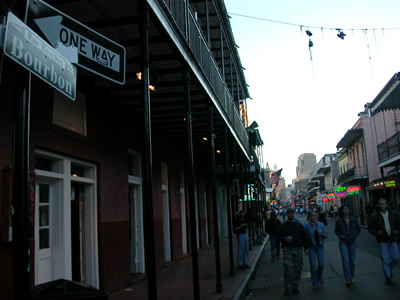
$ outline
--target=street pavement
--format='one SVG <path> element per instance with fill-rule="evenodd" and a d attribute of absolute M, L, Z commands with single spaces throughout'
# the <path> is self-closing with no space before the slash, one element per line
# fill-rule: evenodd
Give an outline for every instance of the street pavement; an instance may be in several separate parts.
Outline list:
<path fill-rule="evenodd" d="M 329 223 L 327 227 L 329 237 L 326 241 L 325 246 L 325 264 L 324 275 L 325 283 L 319 288 L 315 290 L 312 289 L 308 256 L 304 255 L 304 262 L 300 287 L 300 294 L 284 295 L 284 289 L 283 268 L 282 259 L 272 262 L 269 242 L 265 247 L 261 254 L 255 271 L 248 285 L 246 300 L 271 299 L 310 299 L 339 300 L 378 299 L 383 298 L 381 300 L 400 299 L 400 263 L 395 269 L 393 273 L 393 285 L 386 285 L 381 263 L 379 256 L 379 249 L 374 237 L 370 235 L 363 225 L 361 233 L 357 240 L 357 250 L 355 266 L 355 283 L 350 288 L 346 287 L 341 262 L 341 258 L 338 245 L 338 239 L 334 232 L 334 220 L 328 220 Z M 306 221 L 305 217 L 297 216 L 303 224 Z"/>

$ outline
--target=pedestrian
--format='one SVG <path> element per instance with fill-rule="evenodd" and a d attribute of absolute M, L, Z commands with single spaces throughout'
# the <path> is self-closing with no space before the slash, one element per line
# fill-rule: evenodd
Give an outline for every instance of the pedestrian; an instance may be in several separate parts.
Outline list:
<path fill-rule="evenodd" d="M 277 216 L 276 212 L 272 212 L 269 220 L 266 221 L 266 231 L 269 236 L 270 243 L 271 249 L 271 261 L 276 261 L 276 259 L 280 259 L 281 258 L 280 253 L 280 242 L 277 236 L 278 232 L 278 228 L 281 224 L 281 222 L 277 217 Z"/>
<path fill-rule="evenodd" d="M 309 250 L 309 243 L 304 226 L 295 220 L 295 210 L 292 208 L 287 208 L 287 218 L 289 219 L 278 227 L 278 235 L 279 239 L 282 243 L 284 257 L 283 259 L 284 275 L 285 295 L 296 294 L 300 293 L 299 286 L 301 278 L 301 273 L 303 265 L 303 247 L 308 256 Z"/>
<path fill-rule="evenodd" d="M 323 211 L 322 207 L 318 207 L 317 212 L 318 210 L 318 218 L 317 220 L 321 222 L 326 226 L 328 225 L 328 224 L 325 212 Z"/>
<path fill-rule="evenodd" d="M 334 214 L 335 222 L 338 218 L 339 213 L 337 212 L 339 212 L 339 208 L 338 208 L 337 204 L 335 204 L 334 209 Z"/>
<path fill-rule="evenodd" d="M 311 275 L 312 287 L 313 289 L 317 289 L 320 285 L 324 283 L 323 277 L 324 261 L 325 263 L 324 252 L 324 241 L 328 236 L 327 232 L 323 223 L 317 220 L 318 219 L 318 215 L 317 211 L 309 210 L 308 216 L 309 222 L 305 224 L 306 231 L 308 235 L 310 241 L 310 245 L 309 258 Z M 318 260 L 318 266 L 316 265 Z"/>
<path fill-rule="evenodd" d="M 267 209 L 266 214 L 266 219 L 269 220 L 270 219 L 271 211 L 270 209 Z"/>
<path fill-rule="evenodd" d="M 238 214 L 235 220 L 234 232 L 237 234 L 237 257 L 238 267 L 239 269 L 250 268 L 248 264 L 248 248 L 249 240 L 247 230 L 247 224 L 245 216 L 245 213 L 242 209 Z"/>
<path fill-rule="evenodd" d="M 342 205 L 339 210 L 339 217 L 336 222 L 335 229 L 335 233 L 339 238 L 339 247 L 342 259 L 342 262 L 344 277 L 346 281 L 346 285 L 348 288 L 352 284 L 354 284 L 354 274 L 355 266 L 356 250 L 357 246 L 356 241 L 357 236 L 360 234 L 360 227 L 358 222 L 356 218 L 350 215 L 350 211 L 347 205 Z"/>
<path fill-rule="evenodd" d="M 378 204 L 380 212 L 372 216 L 368 225 L 368 231 L 375 236 L 379 245 L 380 251 L 383 270 L 387 284 L 391 284 L 393 275 L 392 270 L 400 260 L 399 249 L 396 242 L 397 236 L 400 231 L 400 221 L 398 216 L 388 211 L 388 204 L 386 198 L 380 198 Z"/>

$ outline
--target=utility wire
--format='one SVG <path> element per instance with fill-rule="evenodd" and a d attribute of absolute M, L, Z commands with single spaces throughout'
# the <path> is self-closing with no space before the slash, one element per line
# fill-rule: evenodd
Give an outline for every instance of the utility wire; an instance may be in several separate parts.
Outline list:
<path fill-rule="evenodd" d="M 343 28 L 337 27 L 335 28 L 331 27 L 315 26 L 303 25 L 294 23 L 286 22 L 275 20 L 246 15 L 229 12 L 228 11 L 228 16 L 230 15 L 253 19 L 262 21 L 275 23 L 287 25 L 308 28 L 315 28 L 323 30 L 323 29 L 330 30 L 335 30 L 339 29 L 344 30 L 358 30 L 362 31 L 369 30 L 400 30 L 400 27 L 388 28 Z"/>

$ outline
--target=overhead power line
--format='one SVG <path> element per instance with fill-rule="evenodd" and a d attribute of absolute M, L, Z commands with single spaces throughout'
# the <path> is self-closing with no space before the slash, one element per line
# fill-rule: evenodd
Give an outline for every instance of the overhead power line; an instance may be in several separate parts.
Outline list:
<path fill-rule="evenodd" d="M 315 26 L 305 25 L 287 22 L 276 20 L 269 19 L 258 17 L 240 14 L 229 12 L 228 11 L 228 15 L 236 16 L 241 17 L 267 22 L 275 23 L 292 26 L 295 26 L 303 28 L 313 28 L 329 30 L 338 30 L 339 28 L 342 30 L 358 30 L 362 31 L 369 30 L 400 30 L 400 27 L 394 27 L 390 28 L 383 27 L 385 28 L 349 28 L 333 27 Z"/>

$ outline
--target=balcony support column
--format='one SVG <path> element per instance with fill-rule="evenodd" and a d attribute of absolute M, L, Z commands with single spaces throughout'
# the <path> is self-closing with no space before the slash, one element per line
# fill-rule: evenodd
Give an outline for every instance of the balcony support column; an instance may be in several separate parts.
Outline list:
<path fill-rule="evenodd" d="M 140 23 L 139 25 L 140 31 L 142 84 L 143 107 L 144 139 L 143 153 L 142 157 L 143 171 L 143 190 L 144 222 L 144 231 L 146 258 L 146 264 L 148 279 L 148 299 L 157 299 L 156 265 L 154 234 L 153 198 L 152 163 L 152 149 L 151 126 L 150 94 L 149 85 L 150 82 L 149 77 L 149 8 L 147 4 L 140 2 L 139 6 L 140 18 Z"/>
<path fill-rule="evenodd" d="M 237 183 L 237 190 L 235 190 L 234 197 L 233 215 L 236 216 L 236 213 L 238 209 L 238 196 L 240 192 L 239 179 L 238 180 L 237 169 L 237 152 L 236 143 L 234 143 L 233 148 L 233 162 L 234 160 L 233 174 L 235 182 L 235 188 Z"/>
<path fill-rule="evenodd" d="M 186 116 L 187 145 L 188 169 L 188 177 L 189 199 L 190 222 L 191 244 L 192 263 L 193 283 L 193 287 L 194 299 L 198 300 L 200 299 L 199 276 L 198 256 L 197 247 L 197 238 L 196 240 L 197 232 L 196 214 L 195 201 L 195 190 L 194 185 L 195 179 L 194 170 L 193 147 L 192 124 L 192 116 L 190 96 L 190 75 L 189 71 L 185 71 L 183 75 L 184 77 L 184 96 Z"/>
<path fill-rule="evenodd" d="M 400 165 L 396 164 L 396 187 L 399 186 L 399 166 Z M 396 204 L 400 204 L 398 201 L 397 196 L 398 195 L 396 190 L 394 191 L 395 199 Z"/>
<path fill-rule="evenodd" d="M 228 136 L 227 129 L 225 126 L 224 130 L 224 134 L 225 162 L 225 183 L 226 187 L 227 207 L 228 229 L 229 250 L 230 266 L 230 276 L 234 276 L 235 274 L 234 267 L 233 248 L 232 225 L 232 207 L 231 203 L 232 199 L 231 190 L 230 188 L 231 184 L 229 178 L 229 172 L 230 168 L 229 166 L 228 143 Z"/>
<path fill-rule="evenodd" d="M 30 147 L 29 143 L 30 129 L 30 94 L 31 76 L 23 69 L 19 67 L 20 82 L 17 87 L 18 93 L 16 97 L 15 117 L 14 148 L 13 154 L 12 199 L 13 210 L 12 221 L 13 273 L 13 299 L 29 299 L 30 291 L 29 253 L 29 237 L 30 227 L 34 224 L 29 224 L 29 157 Z"/>
<path fill-rule="evenodd" d="M 213 106 L 209 106 L 209 125 L 210 145 L 211 167 L 211 178 L 212 198 L 213 214 L 214 236 L 214 240 L 216 268 L 216 280 L 217 278 L 216 289 L 217 293 L 223 292 L 222 291 L 221 269 L 220 258 L 219 232 L 218 223 L 218 213 L 216 191 L 216 173 L 215 150 L 215 141 L 214 143 L 215 137 L 214 131 L 213 112 Z"/>

